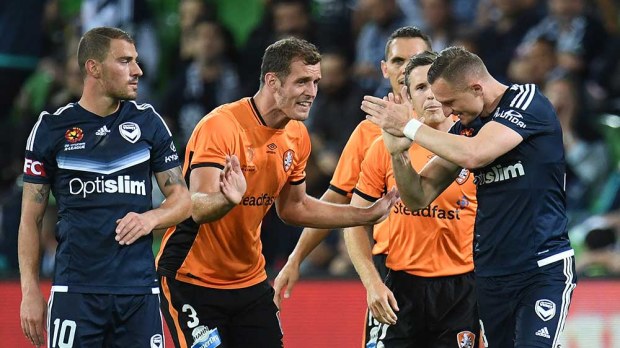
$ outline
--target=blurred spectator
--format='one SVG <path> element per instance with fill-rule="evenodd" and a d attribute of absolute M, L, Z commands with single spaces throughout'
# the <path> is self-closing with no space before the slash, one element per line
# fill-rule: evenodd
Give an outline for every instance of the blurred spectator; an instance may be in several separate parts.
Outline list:
<path fill-rule="evenodd" d="M 320 43 L 324 51 L 337 49 L 345 54 L 346 58 L 350 60 L 354 59 L 355 45 L 352 22 L 353 12 L 357 0 L 313 0 L 314 7 L 313 11 L 315 15 Z"/>
<path fill-rule="evenodd" d="M 365 13 L 369 21 L 364 24 L 357 40 L 356 51 L 356 57 L 353 70 L 354 75 L 366 93 L 372 94 L 382 86 L 389 89 L 389 83 L 383 79 L 381 72 L 379 68 L 379 64 L 385 55 L 385 44 L 393 31 L 400 27 L 407 25 L 405 17 L 398 6 L 395 0 L 360 0 L 357 11 L 361 11 Z"/>
<path fill-rule="evenodd" d="M 544 91 L 555 109 L 562 128 L 566 162 L 566 189 L 567 211 L 571 225 L 578 223 L 588 212 L 595 200 L 600 194 L 606 179 L 610 171 L 609 153 L 606 144 L 600 140 L 594 134 L 583 127 L 575 127 L 578 113 L 587 112 L 580 108 L 582 104 L 579 100 L 576 86 L 573 81 L 567 78 L 560 78 L 548 82 Z"/>
<path fill-rule="evenodd" d="M 280 39 L 288 36 L 292 36 L 304 39 L 322 48 L 317 33 L 317 28 L 310 14 L 310 4 L 309 0 L 270 0 L 261 23 L 252 33 L 241 53 L 240 72 L 244 79 L 242 89 L 242 95 L 250 96 L 257 90 L 259 85 L 260 65 L 262 55 L 266 47 L 272 43 Z"/>
<path fill-rule="evenodd" d="M 42 53 L 42 49 L 44 38 L 44 17 L 47 0 L 2 0 L 0 4 L 0 127 L 10 134 L 16 121 L 9 118 L 15 100 L 27 78 L 35 71 Z M 2 155 L 0 155 L 0 194 L 14 182 L 14 172 L 5 169 L 10 166 L 13 160 L 14 146 L 17 139 L 10 136 L 2 136 L 0 140 L 0 148 L 2 148 Z"/>
<path fill-rule="evenodd" d="M 502 82 L 507 83 L 507 70 L 509 63 L 514 55 L 516 48 L 522 40 L 529 28 L 539 21 L 540 17 L 535 10 L 536 6 L 536 2 L 531 0 L 490 0 L 492 4 L 497 11 L 497 17 L 489 20 L 489 24 L 485 25 L 480 31 L 478 35 L 478 39 L 475 46 L 479 55 L 485 63 L 490 73 Z"/>
<path fill-rule="evenodd" d="M 311 135 L 313 147 L 311 159 L 317 167 L 319 173 L 312 173 L 308 172 L 308 176 L 319 177 L 314 180 L 308 180 L 308 193 L 319 195 L 328 185 L 342 151 L 349 137 L 359 122 L 364 119 L 364 114 L 359 106 L 364 95 L 363 90 L 350 78 L 350 65 L 343 53 L 335 52 L 328 52 L 323 54 L 321 64 L 322 78 L 319 84 L 320 93 L 314 101 L 307 124 Z"/>
<path fill-rule="evenodd" d="M 620 276 L 620 210 L 603 216 L 594 216 L 583 223 L 581 227 L 585 235 L 583 239 L 583 244 L 582 249 L 576 259 L 576 270 L 579 275 L 588 277 L 615 276 Z"/>
<path fill-rule="evenodd" d="M 179 25 L 180 29 L 179 46 L 179 56 L 177 61 L 175 61 L 175 65 L 181 64 L 185 64 L 193 58 L 194 52 L 194 46 L 193 41 L 195 37 L 194 33 L 196 25 L 200 19 L 207 18 L 207 9 L 204 0 L 180 0 L 179 5 Z"/>
<path fill-rule="evenodd" d="M 433 46 L 433 50 L 438 52 L 447 47 L 451 46 L 455 37 L 458 23 L 454 18 L 452 4 L 452 0 L 420 0 L 420 8 L 425 22 L 424 31 L 431 39 Z"/>
<path fill-rule="evenodd" d="M 524 45 L 530 43 L 541 37 L 545 37 L 556 42 L 556 49 L 558 53 L 558 64 L 572 73 L 578 73 L 580 77 L 585 77 L 589 71 L 588 66 L 603 53 L 608 39 L 607 31 L 598 19 L 586 13 L 584 0 L 548 0 L 549 14 L 535 26 L 529 30 L 523 40 Z"/>
<path fill-rule="evenodd" d="M 558 61 L 554 42 L 543 37 L 540 37 L 534 41 L 520 48 L 510 63 L 508 71 L 509 78 L 511 82 L 523 84 L 528 83 L 533 83 L 537 85 L 541 88 L 544 88 L 545 82 L 551 78 L 555 74 L 560 74 L 562 69 L 558 67 Z"/>
<path fill-rule="evenodd" d="M 205 115 L 218 106 L 241 98 L 239 76 L 234 62 L 235 58 L 234 48 L 230 33 L 216 21 L 198 21 L 193 30 L 185 29 L 183 41 L 191 44 L 187 48 L 191 58 L 187 64 L 180 66 L 180 70 L 176 72 L 165 93 L 160 109 L 163 116 L 170 120 L 169 124 L 178 129 L 175 133 L 181 146 L 185 145 L 198 121 Z"/>

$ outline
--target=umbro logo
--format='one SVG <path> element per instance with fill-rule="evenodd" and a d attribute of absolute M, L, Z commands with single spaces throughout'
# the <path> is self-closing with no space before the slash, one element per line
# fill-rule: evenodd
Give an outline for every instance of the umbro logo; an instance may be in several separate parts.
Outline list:
<path fill-rule="evenodd" d="M 551 338 L 547 327 L 543 327 L 543 328 L 538 330 L 535 334 L 537 336 L 543 337 L 549 339 Z"/>
<path fill-rule="evenodd" d="M 275 150 L 277 149 L 277 145 L 275 143 L 271 143 L 267 145 L 268 151 L 267 149 L 267 153 L 275 154 L 276 153 Z"/>
<path fill-rule="evenodd" d="M 104 136 L 111 132 L 107 127 L 105 124 L 104 126 L 97 130 L 95 134 L 98 136 Z"/>

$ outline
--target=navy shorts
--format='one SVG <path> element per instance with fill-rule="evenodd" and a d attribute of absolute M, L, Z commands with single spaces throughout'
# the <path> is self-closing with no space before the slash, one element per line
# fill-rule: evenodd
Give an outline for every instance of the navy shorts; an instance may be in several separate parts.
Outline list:
<path fill-rule="evenodd" d="M 570 257 L 527 272 L 512 275 L 493 277 L 476 277 L 480 317 L 485 346 L 490 348 L 527 347 L 554 348 L 559 347 L 559 337 L 564 328 L 574 288 L 576 284 L 574 257 Z"/>
<path fill-rule="evenodd" d="M 138 295 L 123 295 L 76 293 L 56 291 L 53 286 L 48 305 L 48 315 L 47 330 L 48 348 L 124 348 L 128 347 L 145 348 L 164 348 L 163 326 L 158 294 Z"/>
<path fill-rule="evenodd" d="M 279 312 L 273 300 L 274 291 L 267 281 L 246 288 L 236 289 L 216 289 L 204 287 L 178 281 L 173 278 L 160 276 L 160 286 L 162 290 L 162 312 L 170 330 L 176 347 L 225 348 L 244 348 L 248 347 L 259 348 L 274 348 L 283 346 L 283 335 L 280 325 Z"/>
<path fill-rule="evenodd" d="M 470 272 L 466 274 L 440 277 L 418 277 L 402 271 L 389 271 L 385 281 L 386 286 L 392 291 L 401 311 L 396 312 L 398 319 L 396 325 L 388 325 L 380 323 L 368 313 L 365 332 L 365 348 L 383 347 L 406 348 L 472 348 L 476 347 L 479 331 L 479 320 L 477 308 L 474 273 Z"/>

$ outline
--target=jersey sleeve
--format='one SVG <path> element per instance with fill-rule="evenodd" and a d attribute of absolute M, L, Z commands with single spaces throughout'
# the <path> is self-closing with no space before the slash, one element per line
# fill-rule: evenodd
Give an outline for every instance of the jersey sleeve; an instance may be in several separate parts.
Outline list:
<path fill-rule="evenodd" d="M 498 108 L 493 116 L 493 121 L 497 122 L 511 129 L 516 132 L 524 139 L 540 133 L 551 132 L 553 128 L 553 123 L 556 119 L 555 112 L 551 105 L 535 86 L 531 84 L 517 86 L 520 90 L 511 101 L 503 108 Z"/>
<path fill-rule="evenodd" d="M 368 148 L 372 143 L 373 140 L 381 134 L 380 128 L 375 126 L 369 121 L 362 121 L 356 128 L 351 135 L 345 146 L 341 155 L 329 186 L 331 190 L 343 195 L 350 197 L 358 181 L 361 168 L 361 163 Z"/>
<path fill-rule="evenodd" d="M 193 169 L 199 167 L 214 166 L 222 169 L 224 168 L 226 156 L 237 153 L 236 143 L 235 139 L 238 126 L 230 119 L 226 113 L 220 111 L 209 115 L 199 122 L 190 139 L 190 145 L 186 151 L 192 151 L 193 153 L 190 158 L 189 168 Z"/>
<path fill-rule="evenodd" d="M 54 139 L 50 135 L 50 131 L 45 118 L 48 114 L 44 112 L 39 117 L 32 129 L 26 143 L 24 166 L 23 167 L 23 181 L 38 184 L 50 184 L 57 167 L 55 159 L 49 139 Z"/>
<path fill-rule="evenodd" d="M 311 150 L 311 143 L 309 135 L 307 129 L 303 124 L 299 123 L 301 134 L 298 150 L 294 155 L 294 166 L 291 174 L 289 178 L 289 183 L 293 185 L 300 184 L 304 182 L 306 177 L 306 168 L 308 160 L 310 156 Z M 286 158 L 283 159 L 286 161 Z"/>
<path fill-rule="evenodd" d="M 155 129 L 153 142 L 153 146 L 151 150 L 151 164 L 153 172 L 162 172 L 166 170 L 180 166 L 179 157 L 170 131 L 167 125 L 161 116 L 152 108 L 154 115 L 148 115 L 154 118 Z"/>
<path fill-rule="evenodd" d="M 361 170 L 358 182 L 354 192 L 366 200 L 374 202 L 382 196 L 386 191 L 386 185 L 387 171 L 390 164 L 385 145 L 382 138 L 377 138 L 368 149 L 364 158 L 361 164 Z"/>

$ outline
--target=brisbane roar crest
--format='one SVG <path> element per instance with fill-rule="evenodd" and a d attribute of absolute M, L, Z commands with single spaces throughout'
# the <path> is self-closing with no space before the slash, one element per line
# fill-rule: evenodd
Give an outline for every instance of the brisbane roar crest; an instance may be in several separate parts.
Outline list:
<path fill-rule="evenodd" d="M 457 339 L 458 347 L 461 348 L 474 348 L 476 341 L 475 342 L 476 335 L 469 331 L 462 331 L 457 334 Z"/>
<path fill-rule="evenodd" d="M 459 185 L 463 185 L 468 179 L 470 175 L 470 171 L 467 169 L 463 168 L 460 172 L 458 176 L 455 180 Z"/>
<path fill-rule="evenodd" d="M 291 167 L 293 163 L 294 155 L 294 151 L 290 149 L 286 151 L 283 156 L 283 167 L 285 172 L 288 172 Z"/>

